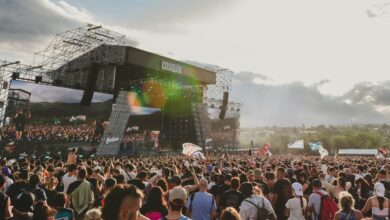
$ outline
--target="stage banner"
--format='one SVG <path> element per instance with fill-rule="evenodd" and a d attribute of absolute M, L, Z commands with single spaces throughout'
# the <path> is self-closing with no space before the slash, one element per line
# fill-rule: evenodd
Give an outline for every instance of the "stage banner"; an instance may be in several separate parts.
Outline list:
<path fill-rule="evenodd" d="M 183 154 L 188 156 L 192 156 L 193 154 L 194 153 L 198 151 L 202 151 L 202 148 L 194 144 L 190 143 L 185 143 L 181 146 L 183 146 L 182 154 L 183 152 Z"/>
<path fill-rule="evenodd" d="M 312 151 L 317 151 L 322 147 L 322 143 L 319 141 L 317 142 L 309 142 L 309 146 Z"/>
<path fill-rule="evenodd" d="M 293 142 L 291 142 L 288 144 L 288 148 L 297 149 L 304 149 L 304 141 L 303 139 L 301 140 L 297 140 Z"/>

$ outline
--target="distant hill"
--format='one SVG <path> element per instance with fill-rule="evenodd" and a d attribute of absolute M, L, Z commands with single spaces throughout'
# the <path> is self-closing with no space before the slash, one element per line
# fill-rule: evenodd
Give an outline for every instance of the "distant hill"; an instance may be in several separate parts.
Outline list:
<path fill-rule="evenodd" d="M 113 100 L 111 99 L 104 102 L 91 103 L 91 106 L 84 106 L 79 103 L 62 103 L 58 102 L 50 103 L 48 102 L 30 103 L 30 108 L 32 115 L 32 121 L 41 120 L 47 118 L 51 118 L 55 117 L 60 118 L 73 116 L 80 115 L 87 115 L 87 120 L 102 119 L 108 119 L 110 115 L 112 107 Z"/>

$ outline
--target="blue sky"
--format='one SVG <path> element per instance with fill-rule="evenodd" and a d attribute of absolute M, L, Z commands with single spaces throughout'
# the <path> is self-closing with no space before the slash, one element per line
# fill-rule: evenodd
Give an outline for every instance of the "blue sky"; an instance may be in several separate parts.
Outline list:
<path fill-rule="evenodd" d="M 20 60 L 28 64 L 32 62 L 34 52 L 41 51 L 51 40 L 55 34 L 89 23 L 100 24 L 107 28 L 123 33 L 136 42 L 139 48 L 181 60 L 212 64 L 231 69 L 236 73 L 231 97 L 236 101 L 245 102 L 243 109 L 243 126 L 250 126 L 276 124 L 291 125 L 307 123 L 334 123 L 334 118 L 339 118 L 340 123 L 364 123 L 390 120 L 390 103 L 382 97 L 390 91 L 389 75 L 390 71 L 389 59 L 390 43 L 390 0 L 324 0 L 320 1 L 304 0 L 283 0 L 277 1 L 255 0 L 174 0 L 170 1 L 154 0 L 30 0 L 0 0 L 0 59 Z M 272 108 L 260 115 L 252 109 L 260 109 L 263 105 L 248 103 L 254 92 L 264 92 L 264 87 L 280 96 L 267 99 L 267 94 L 261 94 L 261 100 L 267 100 Z M 289 114 L 280 110 L 288 109 L 286 98 L 300 104 L 300 112 L 308 118 L 291 115 L 292 119 L 277 116 Z M 318 109 L 319 105 L 332 110 L 334 117 Z M 302 99 L 302 97 L 318 97 L 315 99 Z M 351 116 L 347 121 L 342 119 Z M 297 94 L 292 98 L 289 94 Z M 322 117 L 316 117 L 319 113 Z"/>

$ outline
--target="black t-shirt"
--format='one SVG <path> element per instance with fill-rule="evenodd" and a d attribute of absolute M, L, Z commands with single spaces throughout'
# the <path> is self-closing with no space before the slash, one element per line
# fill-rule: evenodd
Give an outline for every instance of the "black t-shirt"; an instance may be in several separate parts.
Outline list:
<path fill-rule="evenodd" d="M 262 191 L 263 195 L 266 196 L 270 193 L 269 187 L 268 186 L 265 182 L 260 179 L 256 179 L 255 181 L 259 186 Z"/>
<path fill-rule="evenodd" d="M 47 197 L 47 201 L 48 205 L 54 208 L 55 206 L 56 208 L 56 203 L 55 205 L 57 192 L 56 190 L 51 190 L 45 189 L 45 192 Z"/>
<path fill-rule="evenodd" d="M 7 202 L 9 199 L 9 197 L 5 194 L 1 192 L 0 193 L 0 219 L 5 219 L 5 209 Z"/>
<path fill-rule="evenodd" d="M 217 196 L 220 195 L 218 196 L 222 196 L 222 194 L 231 189 L 230 185 L 224 184 L 220 185 L 217 189 L 217 193 L 216 191 Z"/>
<path fill-rule="evenodd" d="M 95 193 L 97 190 L 97 181 L 98 183 L 97 179 L 92 177 L 93 178 L 87 178 L 86 180 L 91 183 L 92 189 Z"/>
<path fill-rule="evenodd" d="M 33 214 L 31 213 L 27 213 L 29 214 L 19 216 L 15 216 L 7 219 L 8 220 L 32 220 L 33 218 Z"/>
<path fill-rule="evenodd" d="M 74 190 L 78 188 L 78 186 L 84 181 L 80 180 L 78 180 L 73 182 L 69 185 L 69 186 L 67 190 L 67 194 L 71 194 Z"/>
<path fill-rule="evenodd" d="M 284 214 L 285 206 L 286 203 L 292 196 L 291 184 L 289 180 L 287 179 L 279 179 L 281 180 L 277 180 L 274 186 L 273 193 L 277 195 L 277 199 L 274 209 L 275 207 L 275 212 L 278 217 L 278 220 L 286 219 Z"/>
<path fill-rule="evenodd" d="M 239 207 L 243 199 L 242 196 L 241 192 L 232 189 L 223 193 L 221 197 L 221 209 L 223 209 L 227 207 L 233 207 L 238 211 L 239 211 Z"/>
<path fill-rule="evenodd" d="M 12 201 L 21 193 L 25 190 L 28 190 L 30 187 L 30 185 L 26 183 L 22 182 L 17 182 L 11 185 L 10 186 L 7 191 L 7 195 L 11 198 L 11 202 Z"/>
<path fill-rule="evenodd" d="M 134 180 L 129 180 L 129 184 L 131 184 L 135 186 L 141 190 L 144 191 L 145 189 L 145 184 L 141 181 L 138 179 L 132 179 Z"/>

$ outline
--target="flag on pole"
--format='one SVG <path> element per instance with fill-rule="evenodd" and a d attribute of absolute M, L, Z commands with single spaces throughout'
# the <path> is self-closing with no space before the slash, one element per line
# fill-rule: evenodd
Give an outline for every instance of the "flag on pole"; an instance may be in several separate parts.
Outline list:
<path fill-rule="evenodd" d="M 268 156 L 272 156 L 272 153 L 270 151 L 271 145 L 268 143 L 264 143 L 266 144 L 263 144 L 262 148 L 259 149 L 258 153 L 260 157 L 268 155 Z"/>
<path fill-rule="evenodd" d="M 302 138 L 301 140 L 297 140 L 293 142 L 291 142 L 288 144 L 288 148 L 297 149 L 304 149 L 304 141 Z"/>
<path fill-rule="evenodd" d="M 321 148 L 319 147 L 322 147 L 322 144 L 319 140 L 318 142 L 309 142 L 309 146 L 312 151 L 317 151 Z"/>
<path fill-rule="evenodd" d="M 322 145 L 319 149 L 319 153 L 321 158 L 322 159 L 330 154 L 328 152 L 324 147 L 323 149 Z"/>
<path fill-rule="evenodd" d="M 58 118 L 54 116 L 53 119 L 54 126 L 55 125 L 59 125 L 61 122 Z"/>
<path fill-rule="evenodd" d="M 206 159 L 205 155 L 201 152 L 199 151 L 194 152 L 191 156 L 194 158 L 201 159 L 202 160 L 206 160 Z"/>
<path fill-rule="evenodd" d="M 208 144 L 208 143 L 213 141 L 213 139 L 211 138 L 207 138 L 205 141 L 206 144 Z"/>
<path fill-rule="evenodd" d="M 198 151 L 202 151 L 202 148 L 194 144 L 190 143 L 185 143 L 181 146 L 183 146 L 182 154 L 183 152 L 183 154 L 188 156 L 192 156 L 193 154 L 194 153 Z"/>

